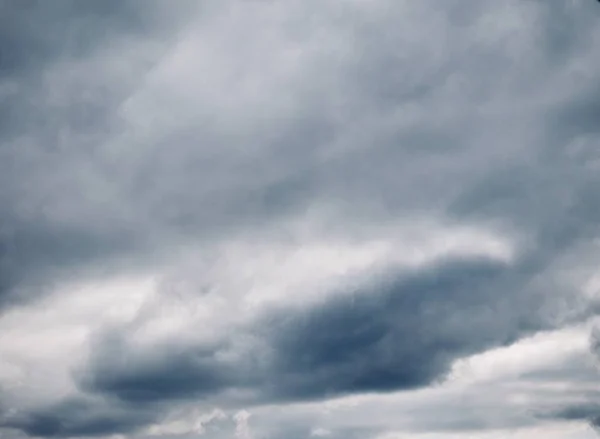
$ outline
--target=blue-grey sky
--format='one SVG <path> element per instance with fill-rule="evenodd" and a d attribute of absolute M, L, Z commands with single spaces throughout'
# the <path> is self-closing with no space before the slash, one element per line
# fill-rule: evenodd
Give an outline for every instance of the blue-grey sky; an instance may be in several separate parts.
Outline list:
<path fill-rule="evenodd" d="M 591 0 L 177 0 L 40 1 L 0 0 L 0 436 L 4 438 L 217 439 L 363 439 L 542 438 L 593 439 L 600 424 L 600 330 L 595 320 L 600 308 L 600 38 L 600 4 Z"/>

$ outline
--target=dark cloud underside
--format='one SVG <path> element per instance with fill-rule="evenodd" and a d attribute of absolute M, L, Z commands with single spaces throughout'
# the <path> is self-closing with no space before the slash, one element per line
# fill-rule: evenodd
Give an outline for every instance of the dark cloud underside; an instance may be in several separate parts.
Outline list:
<path fill-rule="evenodd" d="M 254 351 L 233 361 L 219 360 L 235 340 L 226 340 L 217 346 L 190 348 L 167 348 L 162 352 L 141 354 L 136 360 L 127 344 L 128 334 L 111 334 L 100 342 L 82 382 L 86 390 L 113 396 L 133 404 L 204 397 L 235 389 L 251 390 L 254 401 L 319 399 L 339 395 L 373 391 L 384 392 L 422 387 L 443 378 L 453 360 L 488 348 L 508 344 L 539 330 L 550 329 L 588 313 L 567 296 L 546 297 L 542 289 L 544 285 L 530 285 L 528 290 L 522 288 L 533 276 L 502 264 L 483 260 L 449 261 L 409 276 L 395 276 L 305 311 L 270 313 L 256 322 L 255 327 L 247 333 L 257 345 Z"/>

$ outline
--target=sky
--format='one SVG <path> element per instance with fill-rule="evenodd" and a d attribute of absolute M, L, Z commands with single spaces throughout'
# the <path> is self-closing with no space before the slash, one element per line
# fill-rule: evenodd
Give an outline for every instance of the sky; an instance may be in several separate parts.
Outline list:
<path fill-rule="evenodd" d="M 600 429 L 600 198 L 600 4 L 591 0 L 163 0 L 0 0 L 0 438 L 199 439 L 415 439 L 496 438 L 594 439 Z"/>

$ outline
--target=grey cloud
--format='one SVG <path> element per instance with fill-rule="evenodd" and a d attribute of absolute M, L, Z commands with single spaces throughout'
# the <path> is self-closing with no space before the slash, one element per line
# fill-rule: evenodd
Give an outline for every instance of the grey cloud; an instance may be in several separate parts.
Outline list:
<path fill-rule="evenodd" d="M 116 232 L 109 235 L 100 233 L 94 234 L 87 230 L 77 230 L 40 224 L 29 224 L 19 220 L 14 227 L 6 226 L 0 236 L 0 308 L 5 305 L 20 303 L 36 295 L 27 291 L 47 290 L 48 279 L 56 281 L 72 275 L 81 261 L 92 263 L 112 255 L 115 256 L 132 246 L 131 238 L 124 231 L 120 237 Z M 65 274 L 64 267 L 71 268 Z"/>
<path fill-rule="evenodd" d="M 100 4 L 84 4 L 69 0 L 60 0 L 52 4 L 36 0 L 28 0 L 21 2 L 13 2 L 9 0 L 0 4 L 2 31 L 1 37 L 2 71 L 3 76 L 39 72 L 40 63 L 55 61 L 57 57 L 79 57 L 88 56 L 90 52 L 116 32 L 133 32 L 144 28 L 143 11 L 140 1 L 107 1 Z"/>
<path fill-rule="evenodd" d="M 80 379 L 85 390 L 99 391 L 110 396 L 114 395 L 120 399 L 135 404 L 152 403 L 163 400 L 176 399 L 213 394 L 229 385 L 240 371 L 236 371 L 215 359 L 215 355 L 222 346 L 201 347 L 187 349 L 175 346 L 169 346 L 158 355 L 138 355 L 120 338 L 120 334 L 112 334 L 101 339 L 96 345 L 93 360 L 95 370 L 90 374 L 84 374 Z"/>
<path fill-rule="evenodd" d="M 600 374 L 594 362 L 587 356 L 578 355 L 568 360 L 542 370 L 538 370 L 526 373 L 520 376 L 525 382 L 542 383 L 570 383 L 576 386 L 571 390 L 566 390 L 561 393 L 561 397 L 574 396 L 593 398 L 598 396 L 598 392 L 594 386 L 600 379 Z M 588 387 L 588 390 L 582 390 L 581 387 Z"/>
<path fill-rule="evenodd" d="M 136 348 L 127 345 L 128 333 L 111 333 L 107 342 L 102 340 L 81 380 L 84 390 L 114 396 L 131 403 L 162 401 L 214 396 L 236 389 L 249 391 L 254 402 L 316 399 L 370 391 L 385 392 L 426 386 L 444 377 L 453 360 L 489 348 L 514 342 L 524 335 L 563 324 L 565 319 L 581 319 L 581 312 L 570 316 L 566 309 L 576 310 L 577 306 L 558 292 L 548 299 L 539 291 L 527 291 L 526 286 L 532 275 L 504 265 L 484 260 L 451 261 L 409 276 L 394 276 L 306 311 L 285 311 L 268 315 L 255 322 L 254 329 L 246 330 L 257 347 L 249 354 L 239 355 L 232 361 L 221 360 L 237 337 L 212 347 L 155 348 L 155 352 L 134 354 Z"/>
<path fill-rule="evenodd" d="M 110 1 L 92 4 L 61 0 L 51 4 L 39 1 L 0 2 L 0 27 L 0 194 L 0 306 L 24 299 L 23 291 L 41 290 L 44 283 L 71 276 L 82 268 L 147 248 L 148 238 L 142 238 L 127 213 L 130 202 L 121 197 L 115 177 L 96 155 L 117 128 L 115 110 L 135 85 L 132 75 L 141 74 L 157 61 L 162 52 L 146 55 L 140 54 L 124 60 L 119 52 L 127 44 L 154 38 L 164 46 L 168 46 L 170 28 L 177 27 L 167 12 L 161 16 L 160 2 Z M 184 9 L 189 2 L 180 2 L 179 7 Z M 117 51 L 114 57 L 103 54 Z"/>
<path fill-rule="evenodd" d="M 0 98 L 3 102 L 0 138 L 5 139 L 45 128 L 49 135 L 49 125 L 76 126 L 80 129 L 88 128 L 91 120 L 105 117 L 98 102 L 81 105 L 81 98 L 70 103 L 70 112 L 57 115 L 56 109 L 44 105 L 44 95 L 50 91 L 44 81 L 50 68 L 60 62 L 75 62 L 83 60 L 125 38 L 154 38 L 160 29 L 160 22 L 156 17 L 157 6 L 155 1 L 141 2 L 137 0 L 115 1 L 111 0 L 97 4 L 84 4 L 70 0 L 59 0 L 51 4 L 36 0 L 17 2 L 9 1 L 0 2 Z M 89 94 L 91 88 L 89 84 L 79 92 Z M 48 145 L 38 144 L 38 148 L 47 149 Z"/>
<path fill-rule="evenodd" d="M 527 373 L 519 377 L 527 383 L 559 383 L 562 387 L 545 386 L 540 387 L 538 398 L 540 402 L 528 409 L 538 419 L 551 420 L 584 421 L 600 432 L 600 393 L 597 388 L 597 384 L 600 378 L 600 373 L 598 369 L 598 331 L 596 326 L 590 336 L 590 351 L 573 356 L 559 363 L 543 369 Z"/>
<path fill-rule="evenodd" d="M 402 25 L 408 4 L 384 2 L 360 15 L 351 8 L 339 17 L 331 14 L 332 31 L 319 40 L 324 49 L 306 60 L 322 66 L 318 76 L 309 68 L 302 82 L 282 89 L 297 105 L 272 127 L 249 110 L 243 128 L 233 122 L 213 124 L 203 111 L 179 129 L 161 134 L 140 148 L 135 137 L 114 138 L 123 129 L 115 115 L 118 104 L 137 90 L 133 79 L 145 75 L 146 67 L 128 77 L 111 77 L 111 69 L 89 77 L 75 76 L 76 81 L 67 88 L 65 108 L 48 105 L 32 113 L 48 126 L 29 145 L 12 144 L 3 162 L 1 199 L 6 220 L 4 249 L 39 235 L 42 241 L 3 255 L 3 266 L 20 267 L 17 273 L 4 269 L 7 290 L 38 274 L 39 267 L 57 265 L 64 267 L 94 262 L 128 251 L 137 255 L 156 244 L 158 252 L 173 239 L 212 239 L 227 232 L 274 220 L 279 215 L 299 211 L 315 199 L 327 200 L 350 211 L 370 212 L 384 220 L 412 211 L 431 210 L 444 213 L 448 208 L 461 219 L 474 210 L 513 222 L 531 214 L 531 229 L 540 217 L 557 213 L 547 209 L 554 185 L 541 198 L 535 176 L 515 166 L 497 179 L 514 182 L 514 172 L 521 172 L 524 185 L 529 197 L 507 193 L 514 207 L 509 216 L 486 193 L 472 195 L 467 187 L 489 184 L 486 172 L 493 172 L 489 147 L 478 143 L 478 131 L 521 131 L 524 124 L 511 116 L 494 126 L 473 108 L 474 102 L 485 102 L 497 82 L 515 73 L 509 68 L 510 52 L 503 44 L 477 46 L 466 30 L 486 8 L 464 8 L 461 2 L 449 2 L 447 8 L 408 7 L 408 12 L 432 26 L 453 33 L 455 45 L 445 41 L 441 53 L 442 34 L 421 32 L 423 48 L 404 42 Z M 41 45 L 44 57 L 31 48 L 32 59 L 56 63 L 55 45 L 37 36 L 45 32 L 40 20 L 66 49 L 67 32 L 82 32 L 72 50 L 84 57 L 98 48 L 125 40 L 132 33 L 140 39 L 166 35 L 156 11 L 163 12 L 157 5 L 131 1 L 90 7 L 62 1 L 56 7 L 32 1 L 5 14 L 15 23 L 32 21 L 39 33 L 17 32 L 22 26 L 10 26 L 15 54 L 24 52 L 16 46 Z M 31 107 L 18 112 L 19 102 L 40 102 L 49 87 L 62 84 L 43 84 L 17 97 L 12 111 L 16 126 L 31 134 L 40 128 L 30 116 L 23 116 Z M 43 240 L 53 240 L 56 230 L 65 229 L 65 248 L 45 257 Z M 67 147 L 56 134 L 62 124 L 78 134 Z M 348 38 L 350 51 L 344 58 L 337 53 L 335 33 Z M 130 141 L 129 151 L 112 157 L 107 144 Z M 93 249 L 94 258 L 78 252 L 80 232 Z M 482 71 L 478 62 L 483 56 L 495 61 L 499 68 Z M 340 153 L 322 154 L 337 143 L 349 144 Z M 572 17 L 582 17 L 583 7 L 561 12 Z M 505 145 L 518 161 L 524 156 L 517 147 Z M 197 103 L 210 113 L 219 109 L 210 102 Z M 446 98 L 456 106 L 455 114 L 446 114 Z M 417 118 L 407 126 L 401 108 Z M 93 90 L 91 104 L 80 97 Z M 466 84 L 453 91 L 456 77 Z M 300 33 L 301 40 L 310 46 L 311 37 Z M 535 4 L 553 16 L 555 9 Z M 237 154 L 248 147 L 257 154 Z M 532 115 L 534 127 L 539 127 L 539 116 Z M 589 32 L 589 19 L 579 33 Z M 570 55 L 580 45 L 566 46 Z M 105 250 L 115 240 L 123 245 Z M 543 20 L 540 29 L 553 32 Z M 149 58 L 157 64 L 162 52 Z M 13 61 L 17 65 L 27 68 L 26 61 Z M 72 220 L 64 224 L 65 209 Z M 414 182 L 419 181 L 419 193 L 415 193 Z M 523 30 L 522 38 L 533 38 Z M 281 96 L 268 96 L 278 102 Z M 53 153 L 38 153 L 49 148 Z M 34 222 L 32 231 L 25 225 Z"/>
<path fill-rule="evenodd" d="M 578 265 L 580 253 L 588 253 L 600 219 L 596 191 L 600 182 L 596 166 L 598 104 L 594 40 L 597 16 L 588 2 L 559 3 L 530 1 L 486 2 L 372 2 L 370 7 L 329 11 L 326 2 L 289 2 L 303 20 L 274 19 L 274 36 L 308 50 L 298 82 L 268 79 L 259 100 L 242 100 L 244 76 L 219 83 L 227 69 L 268 76 L 270 64 L 283 65 L 270 44 L 250 44 L 257 27 L 251 19 L 234 22 L 236 46 L 250 39 L 243 57 L 220 39 L 215 50 L 236 61 L 202 77 L 211 86 L 221 85 L 221 93 L 209 98 L 191 89 L 181 93 L 191 101 L 170 100 L 154 114 L 143 114 L 158 131 L 147 139 L 129 127 L 121 104 L 134 97 L 144 111 L 152 107 L 154 95 L 173 91 L 149 86 L 145 75 L 173 49 L 191 8 L 189 1 L 178 11 L 141 1 L 87 3 L 68 1 L 0 1 L 0 228 L 0 307 L 26 298 L 27 287 L 78 275 L 80 269 L 95 266 L 126 269 L 164 255 L 181 241 L 205 242 L 300 212 L 316 200 L 338 208 L 341 229 L 362 221 L 386 222 L 417 212 L 477 223 L 502 223 L 530 238 L 531 249 L 511 267 L 484 261 L 452 261 L 407 277 L 391 276 L 358 289 L 353 299 L 337 299 L 302 313 L 265 316 L 246 329 L 267 355 L 268 362 L 247 355 L 237 362 L 217 361 L 218 353 L 232 349 L 235 333 L 213 347 L 177 346 L 140 354 L 128 344 L 126 331 L 101 338 L 82 383 L 82 390 L 117 397 L 128 407 L 121 415 L 87 404 L 79 412 L 67 404 L 25 416 L 14 425 L 29 434 L 46 436 L 87 435 L 129 430 L 148 421 L 145 416 L 124 419 L 132 406 L 197 397 L 215 397 L 232 388 L 252 391 L 256 401 L 311 399 L 356 392 L 404 389 L 428 385 L 444 376 L 452 360 L 559 324 L 563 306 L 581 310 L 567 299 L 570 285 L 554 284 L 553 270 Z M 516 28 L 495 34 L 472 28 L 485 13 L 502 13 L 515 7 Z M 135 60 L 124 45 L 158 39 L 160 48 Z M 315 4 L 321 8 L 329 33 L 307 18 Z M 124 73 L 99 55 L 110 51 L 125 64 Z M 567 70 L 579 58 L 586 62 L 579 74 Z M 198 82 L 197 72 L 174 80 Z M 231 102 L 235 114 L 211 99 Z M 167 126 L 172 113 L 178 121 L 175 128 Z M 302 29 L 290 38 L 292 24 Z M 208 33 L 203 42 L 219 36 Z M 261 9 L 243 9 L 260 15 Z"/>
<path fill-rule="evenodd" d="M 411 278 L 398 280 L 375 287 L 370 294 L 360 293 L 353 297 L 336 300 L 324 307 L 296 317 L 282 316 L 282 323 L 275 323 L 271 330 L 276 353 L 273 378 L 268 391 L 286 398 L 318 398 L 340 394 L 369 391 L 389 391 L 425 386 L 443 375 L 452 359 L 491 342 L 488 337 L 498 340 L 505 335 L 488 325 L 489 334 L 476 331 L 470 324 L 480 329 L 477 322 L 494 304 L 478 302 L 490 297 L 484 292 L 485 284 L 500 276 L 503 268 L 493 264 L 472 262 L 451 264 L 421 273 Z M 463 326 L 460 309 L 471 318 Z"/>
<path fill-rule="evenodd" d="M 93 401 L 82 398 L 69 398 L 50 406 L 19 412 L 8 417 L 0 423 L 0 427 L 19 430 L 32 437 L 83 437 L 111 435 L 115 432 L 128 433 L 155 420 L 156 413 L 148 410 L 142 410 L 124 406 L 116 402 L 98 401 Z"/>
<path fill-rule="evenodd" d="M 291 439 L 303 439 L 324 437 L 330 439 L 365 439 L 374 438 L 384 432 L 376 429 L 368 428 L 345 428 L 332 431 L 328 431 L 323 435 L 314 435 L 315 429 L 307 426 L 295 426 L 287 425 L 276 428 L 270 427 L 263 435 L 266 439 L 275 439 L 283 437 Z"/>
<path fill-rule="evenodd" d="M 540 415 L 539 418 L 544 419 L 562 420 L 571 421 L 585 421 L 600 434 L 600 404 L 593 402 L 582 402 L 577 404 L 572 404 L 556 410 L 546 412 Z"/>
<path fill-rule="evenodd" d="M 129 135 L 118 114 L 121 104 L 139 89 L 140 81 L 173 45 L 189 11 L 197 7 L 197 2 L 178 2 L 177 7 L 166 8 L 164 2 L 107 2 L 100 5 L 83 5 L 65 0 L 52 4 L 33 2 L 2 2 L 5 38 L 1 39 L 7 56 L 0 81 L 8 92 L 0 95 L 6 126 L 0 127 L 0 302 L 7 304 L 25 298 L 22 291 L 40 289 L 40 285 L 73 275 L 91 266 L 130 267 L 129 256 L 142 264 L 164 253 L 164 249 L 193 236 L 199 240 L 216 239 L 234 229 L 264 221 L 305 204 L 316 189 L 302 174 L 309 166 L 298 144 L 321 144 L 328 135 L 327 124 L 310 114 L 298 114 L 268 134 L 273 144 L 290 144 L 288 149 L 250 157 L 232 152 L 229 137 L 205 124 L 200 128 L 185 127 L 145 146 Z M 158 40 L 156 52 L 138 55 L 136 43 Z M 260 143 L 267 139 L 247 138 L 243 142 Z M 292 172 L 286 164 L 296 162 Z M 288 158 L 285 151 L 298 153 Z M 128 151 L 118 150 L 125 143 Z"/>

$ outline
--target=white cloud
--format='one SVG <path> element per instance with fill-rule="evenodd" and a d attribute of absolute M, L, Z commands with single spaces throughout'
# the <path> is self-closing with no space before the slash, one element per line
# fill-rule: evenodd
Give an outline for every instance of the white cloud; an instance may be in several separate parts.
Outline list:
<path fill-rule="evenodd" d="M 85 360 L 87 353 L 87 342 L 92 332 L 106 326 L 130 320 L 152 293 L 154 280 L 151 276 L 137 278 L 104 279 L 60 286 L 47 297 L 33 305 L 16 308 L 4 313 L 0 318 L 0 354 L 2 369 L 0 385 L 11 395 L 11 402 L 18 408 L 20 404 L 37 404 L 56 401 L 60 397 L 78 392 L 72 380 L 71 370 Z"/>
<path fill-rule="evenodd" d="M 590 323 L 576 327 L 564 329 L 547 333 L 540 333 L 509 346 L 495 349 L 470 357 L 459 360 L 454 365 L 451 379 L 456 380 L 456 384 L 460 384 L 464 380 L 470 384 L 480 381 L 499 381 L 503 379 L 513 379 L 521 374 L 545 368 L 562 360 L 575 356 L 589 356 L 588 361 L 592 361 L 589 352 L 589 343 Z"/>
<path fill-rule="evenodd" d="M 238 439 L 252 439 L 253 435 L 250 428 L 249 421 L 251 416 L 249 412 L 242 410 L 234 415 L 234 419 L 236 423 L 235 436 Z"/>
<path fill-rule="evenodd" d="M 422 439 L 502 439 L 508 437 L 516 439 L 568 438 L 569 439 L 594 439 L 598 436 L 589 426 L 581 423 L 551 423 L 543 426 L 485 431 L 471 432 L 443 433 L 439 433 L 425 434 L 409 432 L 403 433 L 388 433 L 376 437 L 376 439 L 407 439 L 409 438 Z"/>
<path fill-rule="evenodd" d="M 203 412 L 195 407 L 189 409 L 177 410 L 172 413 L 164 420 L 161 423 L 153 425 L 147 428 L 147 434 L 151 436 L 185 435 L 189 434 L 202 435 L 206 434 L 206 425 L 212 422 L 226 419 L 227 415 L 220 409 L 214 409 L 209 412 Z"/>

